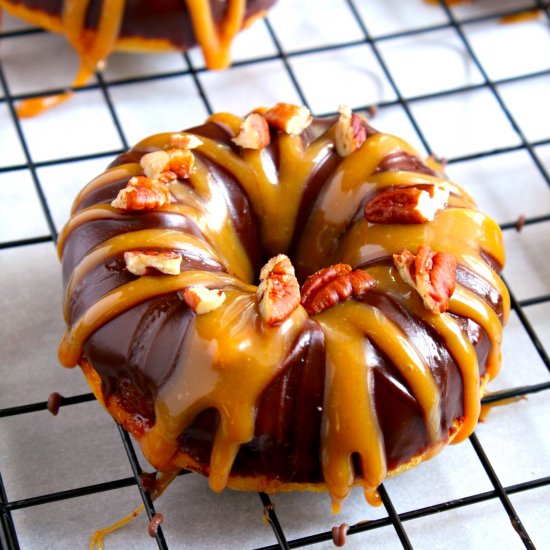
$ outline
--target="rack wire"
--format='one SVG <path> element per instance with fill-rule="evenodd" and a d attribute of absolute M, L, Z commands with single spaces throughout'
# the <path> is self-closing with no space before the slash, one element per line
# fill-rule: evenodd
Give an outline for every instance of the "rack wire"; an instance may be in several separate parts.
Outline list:
<path fill-rule="evenodd" d="M 363 45 L 369 45 L 396 98 L 380 102 L 377 107 L 381 110 L 400 105 L 427 154 L 435 154 L 413 107 L 420 102 L 480 90 L 488 90 L 518 137 L 517 144 L 455 156 L 447 159 L 449 165 L 523 151 L 529 156 L 546 185 L 550 188 L 550 175 L 537 153 L 539 147 L 550 145 L 550 134 L 542 139 L 528 139 L 500 90 L 502 85 L 519 82 L 529 82 L 534 78 L 550 76 L 550 69 L 496 79 L 491 78 L 465 31 L 470 25 L 496 21 L 504 17 L 518 16 L 528 9 L 537 9 L 550 27 L 550 2 L 541 0 L 468 18 L 458 18 L 454 9 L 443 0 L 438 1 L 446 19 L 441 23 L 374 36 L 369 31 L 368 14 L 360 8 L 360 0 L 341 0 L 342 8 L 348 10 L 360 29 L 362 36 L 353 40 L 287 52 L 268 15 L 263 23 L 274 45 L 276 54 L 237 61 L 235 67 L 258 66 L 277 60 L 281 61 L 300 100 L 314 111 L 293 66 L 293 59 Z M 206 69 L 195 66 L 188 53 L 183 53 L 188 69 L 163 72 L 153 75 L 125 78 L 107 82 L 104 75 L 97 73 L 96 81 L 76 90 L 76 95 L 91 90 L 99 90 L 108 109 L 122 147 L 90 154 L 38 161 L 34 159 L 22 126 L 16 115 L 14 103 L 38 93 L 13 94 L 0 57 L 0 107 L 7 106 L 23 153 L 24 162 L 0 167 L 0 175 L 28 168 L 50 234 L 0 242 L 0 249 L 22 248 L 32 245 L 57 241 L 57 231 L 50 205 L 38 172 L 42 168 L 81 161 L 113 157 L 129 147 L 124 126 L 113 104 L 112 91 L 118 87 L 147 80 L 160 80 L 187 75 L 191 77 L 206 112 L 213 113 L 212 102 L 200 76 Z M 412 36 L 427 36 L 441 31 L 453 31 L 481 76 L 480 82 L 411 96 L 406 94 L 397 83 L 396 76 L 380 50 L 384 42 Z M 379 488 L 387 516 L 351 525 L 348 534 L 352 539 L 355 534 L 392 526 L 403 548 L 413 548 L 407 529 L 408 521 L 488 501 L 500 502 L 522 544 L 527 548 L 535 548 L 532 538 L 509 497 L 550 485 L 550 475 L 506 486 L 500 480 L 475 432 L 470 438 L 470 443 L 492 486 L 490 490 L 399 513 L 384 485 Z M 127 487 L 137 487 L 150 520 L 155 514 L 155 505 L 140 483 L 141 468 L 130 437 L 121 427 L 116 426 L 132 472 L 131 476 L 72 489 L 15 500 L 9 498 L 0 471 L 0 541 L 3 549 L 20 549 L 17 530 L 12 515 L 15 511 L 97 493 L 114 491 Z M 503 389 L 484 398 L 482 403 L 489 404 L 550 390 L 550 362 L 548 349 L 529 319 L 528 307 L 550 303 L 550 295 L 546 293 L 518 300 L 513 287 L 509 285 L 512 307 L 538 356 L 548 371 L 548 377 L 542 382 Z M 292 538 L 288 536 L 268 494 L 260 493 L 258 505 L 272 528 L 276 541 L 273 545 L 263 546 L 261 550 L 308 546 L 333 539 L 330 529 L 307 536 Z M 0 418 L 9 418 L 47 410 L 47 401 L 0 408 Z M 0 43 L 16 38 L 43 33 L 39 28 L 26 29 L 0 32 Z M 95 399 L 90 392 L 63 398 L 60 405 L 63 409 Z M 524 219 L 525 226 L 539 226 L 550 221 L 550 211 Z M 165 536 L 161 526 L 156 535 L 157 547 L 164 549 L 175 547 Z M 505 233 L 518 230 L 513 220 L 500 225 Z M 40 90 L 39 95 L 61 93 L 58 89 Z M 326 112 L 313 112 L 319 116 L 334 114 Z M 362 108 L 366 110 L 371 106 L 366 104 Z"/>

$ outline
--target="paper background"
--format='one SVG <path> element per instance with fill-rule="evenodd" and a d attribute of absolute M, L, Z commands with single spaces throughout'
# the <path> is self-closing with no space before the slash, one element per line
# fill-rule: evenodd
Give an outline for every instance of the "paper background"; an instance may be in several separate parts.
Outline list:
<path fill-rule="evenodd" d="M 402 1 L 363 0 L 355 4 L 394 81 L 433 152 L 449 158 L 448 176 L 466 187 L 499 223 L 511 225 L 521 214 L 534 221 L 520 232 L 505 230 L 508 261 L 504 274 L 543 345 L 550 350 L 550 221 L 535 221 L 550 214 L 550 187 L 506 117 L 441 8 L 415 0 Z M 125 146 L 155 132 L 177 130 L 199 123 L 207 114 L 186 60 L 180 53 L 160 55 L 113 54 L 103 77 L 124 137 L 118 133 L 101 88 L 91 86 L 61 107 L 20 123 L 30 157 L 57 230 L 62 227 L 75 194 Z M 79 369 L 65 370 L 57 363 L 56 348 L 62 331 L 60 270 L 52 241 L 13 247 L 14 242 L 49 236 L 49 229 L 2 86 L 0 90 L 0 275 L 0 408 L 45 401 L 53 390 L 67 396 L 89 393 Z M 341 102 L 359 108 L 382 104 L 372 125 L 401 136 L 426 152 L 377 57 L 345 0 L 281 0 L 268 19 L 304 95 L 315 114 L 333 113 Z M 9 502 L 124 478 L 133 475 L 113 421 L 94 401 L 62 408 L 57 418 L 43 411 L 0 418 L 0 470 Z M 541 164 L 550 172 L 550 20 L 547 16 L 507 26 L 490 14 L 535 5 L 531 1 L 479 2 L 453 8 L 460 21 L 486 14 L 483 20 L 462 27 L 489 77 L 498 81 L 496 88 Z M 155 506 L 165 517 L 163 528 L 169 548 L 253 548 L 277 543 L 271 528 L 263 523 L 259 495 L 228 491 L 216 496 L 200 476 L 186 475 L 178 478 Z M 548 390 L 513 405 L 495 408 L 475 432 L 504 487 L 550 476 L 550 394 Z M 196 73 L 213 109 L 245 113 L 255 106 L 280 101 L 301 102 L 265 23 L 260 22 L 239 36 L 232 49 L 236 65 L 228 71 Z M 15 510 L 12 515 L 21 549 L 86 548 L 90 534 L 127 514 L 141 502 L 136 486 Z M 437 458 L 384 484 L 398 513 L 494 490 L 470 442 L 445 449 Z M 77 68 L 77 59 L 61 37 L 42 32 L 15 36 L 11 32 L 29 25 L 4 15 L 4 34 L 0 40 L 0 61 L 8 91 L 13 97 L 67 86 Z M 523 547 L 498 499 L 493 499 L 402 523 L 414 548 L 517 549 Z M 370 508 L 355 490 L 339 517 L 331 516 L 328 496 L 314 494 L 284 494 L 271 497 L 288 540 L 330 530 L 333 525 L 358 523 L 388 516 L 384 508 Z M 515 312 L 505 332 L 502 372 L 490 391 L 549 381 L 549 373 Z M 509 496 L 537 548 L 550 548 L 550 485 Z M 106 549 L 155 548 L 157 543 L 146 534 L 147 519 L 144 515 L 106 539 Z M 401 546 L 392 525 L 349 537 L 347 548 L 395 549 Z M 388 34 L 436 26 L 434 30 L 389 39 Z M 201 52 L 191 51 L 188 58 L 194 69 L 202 68 Z M 477 158 L 479 152 L 502 150 L 499 154 Z M 333 548 L 330 540 L 313 548 Z M 430 94 L 444 90 L 449 94 L 430 98 Z"/>

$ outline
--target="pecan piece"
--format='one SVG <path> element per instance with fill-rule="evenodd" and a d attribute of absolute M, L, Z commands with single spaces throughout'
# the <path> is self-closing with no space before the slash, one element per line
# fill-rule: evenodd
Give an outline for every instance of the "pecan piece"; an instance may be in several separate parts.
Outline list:
<path fill-rule="evenodd" d="M 240 128 L 239 134 L 234 138 L 232 140 L 235 144 L 243 148 L 252 149 L 261 149 L 269 145 L 270 141 L 269 127 L 266 120 L 261 114 L 255 113 L 250 113 L 244 120 Z"/>
<path fill-rule="evenodd" d="M 135 275 L 140 276 L 147 274 L 152 270 L 155 270 L 165 274 L 176 275 L 180 274 L 180 269 L 182 258 L 180 254 L 172 251 L 128 251 L 124 253 L 124 260 L 128 271 Z"/>
<path fill-rule="evenodd" d="M 435 314 L 446 312 L 456 285 L 456 274 L 457 262 L 452 254 L 443 252 L 433 252 L 429 246 L 419 246 L 416 256 L 405 248 L 401 254 L 393 254 L 394 262 L 403 281 L 417 290 L 421 297 L 425 308 Z"/>
<path fill-rule="evenodd" d="M 226 298 L 226 294 L 221 289 L 210 289 L 202 285 L 196 285 L 185 289 L 179 293 L 181 297 L 189 307 L 199 315 L 208 313 L 220 307 L 224 302 Z"/>
<path fill-rule="evenodd" d="M 157 182 L 165 184 L 171 183 L 177 180 L 177 175 L 173 171 L 167 170 L 161 173 L 155 178 Z"/>
<path fill-rule="evenodd" d="M 170 149 L 166 152 L 169 156 L 169 165 L 168 170 L 176 174 L 177 177 L 181 179 L 186 179 L 190 176 L 194 163 L 194 156 L 191 151 L 183 149 Z"/>
<path fill-rule="evenodd" d="M 116 198 L 112 201 L 111 206 L 124 210 L 132 211 L 141 210 L 152 210 L 169 204 L 171 200 L 171 196 L 167 185 L 154 179 L 143 176 L 135 176 L 130 179 L 126 187 L 120 190 Z"/>
<path fill-rule="evenodd" d="M 341 302 L 353 297 L 358 299 L 375 286 L 375 281 L 368 273 L 359 269 L 353 270 L 349 264 L 337 264 L 322 269 L 308 277 L 302 288 L 301 295 L 301 302 L 303 306 L 310 315 L 315 315 Z"/>
<path fill-rule="evenodd" d="M 263 115 L 269 125 L 290 135 L 300 135 L 312 122 L 313 118 L 310 112 L 306 107 L 285 103 L 277 103 L 274 107 L 266 111 Z"/>
<path fill-rule="evenodd" d="M 144 155 L 140 160 L 140 164 L 144 171 L 146 177 L 155 178 L 168 169 L 170 165 L 170 159 L 169 154 L 165 151 L 159 150 Z"/>
<path fill-rule="evenodd" d="M 348 156 L 360 148 L 367 139 L 367 135 L 365 126 L 361 117 L 353 113 L 349 107 L 345 105 L 341 105 L 338 110 L 340 115 L 335 128 L 335 144 L 338 154 L 343 157 Z"/>
<path fill-rule="evenodd" d="M 170 145 L 175 148 L 187 150 L 194 149 L 204 144 L 201 139 L 196 136 L 192 134 L 184 133 L 176 133 L 171 135 L 170 140 Z"/>
<path fill-rule="evenodd" d="M 286 320 L 300 304 L 300 291 L 299 284 L 296 278 L 294 268 L 291 263 L 289 258 L 283 254 L 279 254 L 269 260 L 260 273 L 260 285 L 258 286 L 256 294 L 260 313 L 265 323 L 269 326 L 275 326 Z"/>
<path fill-rule="evenodd" d="M 433 221 L 438 210 L 445 208 L 449 197 L 448 187 L 443 185 L 427 185 L 422 187 L 412 187 L 387 189 L 378 193 L 365 204 L 364 211 L 364 217 L 368 222 L 388 224 L 392 223 L 407 224 L 415 224 Z"/>

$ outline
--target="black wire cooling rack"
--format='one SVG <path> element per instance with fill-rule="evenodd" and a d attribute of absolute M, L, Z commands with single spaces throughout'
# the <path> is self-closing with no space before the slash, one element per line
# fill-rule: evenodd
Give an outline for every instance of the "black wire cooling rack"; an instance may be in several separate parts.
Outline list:
<path fill-rule="evenodd" d="M 363 38 L 343 43 L 287 52 L 268 17 L 263 23 L 275 46 L 276 54 L 250 60 L 238 61 L 234 66 L 258 65 L 275 60 L 281 61 L 302 103 L 311 107 L 292 65 L 292 58 L 367 44 L 371 49 L 394 93 L 396 99 L 380 102 L 377 107 L 381 110 L 397 105 L 401 106 L 424 148 L 430 155 L 434 152 L 412 108 L 417 102 L 475 90 L 488 90 L 518 137 L 519 144 L 447 158 L 448 164 L 525 151 L 546 183 L 550 187 L 550 177 L 535 148 L 550 144 L 550 138 L 529 140 L 513 115 L 499 88 L 503 84 L 550 76 L 550 69 L 497 80 L 491 79 L 464 30 L 467 25 L 480 24 L 523 13 L 528 9 L 539 9 L 539 14 L 550 26 L 550 1 L 534 1 L 529 5 L 468 18 L 458 18 L 453 8 L 444 1 L 439 2 L 447 20 L 441 23 L 373 37 L 369 31 L 366 10 L 359 10 L 359 0 L 342 0 L 342 9 L 348 9 L 363 33 Z M 381 53 L 380 45 L 385 41 L 415 35 L 427 35 L 444 30 L 454 31 L 472 63 L 482 76 L 480 82 L 447 90 L 407 97 L 397 84 L 394 74 Z M 493 488 L 488 491 L 400 513 L 396 509 L 383 484 L 379 491 L 388 516 L 366 522 L 360 522 L 350 526 L 348 536 L 392 525 L 404 549 L 413 547 L 407 533 L 407 521 L 491 500 L 501 504 L 519 538 L 526 548 L 535 548 L 530 535 L 513 505 L 509 496 L 550 485 L 550 475 L 504 487 L 475 432 L 470 438 L 470 442 Z M 121 122 L 113 105 L 111 90 L 117 86 L 143 81 L 144 77 L 124 79 L 106 83 L 104 76 L 98 72 L 96 82 L 76 90 L 76 94 L 89 90 L 100 90 L 124 148 L 87 155 L 36 162 L 33 158 L 21 124 L 15 113 L 14 102 L 38 94 L 12 94 L 0 59 L 0 89 L 3 93 L 0 103 L 9 109 L 24 156 L 24 163 L 0 167 L 0 174 L 28 168 L 51 234 L 0 243 L 0 249 L 20 247 L 47 242 L 56 243 L 57 232 L 50 206 L 37 172 L 39 168 L 95 158 L 110 158 L 130 147 Z M 121 427 L 117 426 L 133 475 L 122 479 L 16 500 L 9 500 L 0 472 L 0 506 L 1 522 L 0 539 L 2 547 L 8 549 L 21 548 L 11 512 L 67 499 L 73 499 L 96 493 L 114 491 L 126 487 L 137 487 L 150 519 L 156 514 L 155 506 L 139 481 L 141 470 L 131 439 Z M 276 510 L 267 494 L 259 493 L 259 506 L 272 528 L 278 543 L 261 549 L 292 548 L 312 545 L 332 538 L 330 530 L 290 540 L 279 521 Z M 538 355 L 550 374 L 550 360 L 548 352 L 529 320 L 524 308 L 550 302 L 549 293 L 519 301 L 510 287 L 512 307 Z M 152 80 L 182 75 L 190 75 L 207 112 L 213 111 L 209 97 L 198 76 L 206 69 L 195 68 L 188 54 L 183 53 L 189 69 L 179 72 L 168 72 L 145 77 Z M 501 390 L 482 400 L 486 404 L 550 390 L 550 377 L 541 383 Z M 46 410 L 47 402 L 43 401 L 0 409 L 0 419 Z M 44 32 L 38 28 L 0 32 L 0 41 Z M 93 394 L 87 393 L 62 399 L 61 406 L 66 407 L 94 400 Z M 550 222 L 550 211 L 540 215 L 528 217 L 520 222 L 528 226 Z M 170 544 L 160 527 L 155 537 L 159 548 L 168 549 Z M 501 225 L 504 232 L 515 232 L 517 224 L 512 221 Z M 64 91 L 48 89 L 38 93 L 46 95 Z M 334 113 L 313 112 L 319 116 Z"/>

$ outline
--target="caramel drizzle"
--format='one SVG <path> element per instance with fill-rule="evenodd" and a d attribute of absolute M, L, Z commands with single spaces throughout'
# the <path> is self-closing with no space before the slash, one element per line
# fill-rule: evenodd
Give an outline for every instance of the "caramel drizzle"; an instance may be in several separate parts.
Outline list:
<path fill-rule="evenodd" d="M 233 287 L 246 289 L 250 287 L 234 277 L 225 274 L 213 273 L 201 271 L 188 271 L 177 275 L 163 278 L 152 276 L 144 276 L 139 279 L 113 289 L 87 310 L 69 329 L 63 338 L 59 348 L 59 358 L 62 365 L 68 367 L 76 366 L 82 355 L 84 342 L 97 330 L 112 319 L 138 304 L 152 298 L 168 294 L 190 286 L 201 285 L 213 288 L 222 288 Z"/>
<path fill-rule="evenodd" d="M 340 243 L 341 247 L 338 253 L 339 260 L 352 265 L 360 265 L 377 257 L 400 253 L 405 248 L 416 250 L 421 244 L 428 245 L 433 249 L 445 251 L 454 255 L 458 263 L 468 268 L 486 281 L 497 290 L 503 301 L 504 322 L 506 321 L 510 306 L 509 296 L 506 287 L 498 275 L 479 255 L 482 250 L 486 251 L 503 266 L 505 260 L 501 231 L 497 224 L 487 216 L 478 210 L 448 208 L 438 213 L 433 222 L 426 224 L 388 225 L 371 225 L 363 219 L 356 222 L 347 233 Z M 314 261 L 321 262 L 322 256 L 318 250 L 311 250 L 310 254 L 315 254 Z"/>
<path fill-rule="evenodd" d="M 239 156 L 234 153 L 230 147 L 201 137 L 204 144 L 200 149 L 203 154 L 227 170 L 240 182 L 253 204 L 261 225 L 262 241 L 266 254 L 271 256 L 288 251 L 294 232 L 298 211 L 306 184 L 319 159 L 327 155 L 333 147 L 333 132 L 329 131 L 305 148 L 302 136 L 278 135 L 279 155 L 280 159 L 278 171 L 274 179 L 275 169 L 266 150 L 242 150 Z M 244 119 L 225 113 L 212 115 L 208 120 L 222 126 L 233 136 L 237 135 Z"/>
<path fill-rule="evenodd" d="M 74 215 L 78 207 L 88 195 L 105 186 L 118 180 L 123 181 L 127 181 L 132 177 L 142 175 L 143 171 L 141 167 L 138 163 L 127 163 L 108 169 L 98 176 L 90 181 L 78 194 L 75 199 L 71 210 L 71 214 Z M 166 144 L 170 138 L 166 135 Z"/>
<path fill-rule="evenodd" d="M 495 311 L 482 300 L 470 291 L 458 285 L 450 301 L 449 310 L 450 312 L 462 317 L 471 319 L 483 328 L 489 336 L 491 342 L 491 346 L 487 360 L 486 369 L 489 379 L 493 379 L 498 373 L 501 364 L 500 347 L 502 340 L 502 325 Z"/>
<path fill-rule="evenodd" d="M 103 539 L 109 534 L 120 529 L 129 523 L 145 510 L 144 504 L 141 504 L 129 514 L 108 527 L 97 530 L 91 538 L 89 545 L 89 550 L 103 550 L 104 546 Z M 174 479 L 176 475 L 169 475 L 161 474 L 155 482 L 155 486 L 151 495 L 153 501 L 160 497 Z"/>
<path fill-rule="evenodd" d="M 211 10 L 210 0 L 185 0 L 190 14 L 197 40 L 202 48 L 207 66 L 212 69 L 223 69 L 230 65 L 229 48 L 232 40 L 243 26 L 246 6 L 246 0 L 228 0 L 227 12 L 219 27 L 215 24 Z"/>
<path fill-rule="evenodd" d="M 325 335 L 327 355 L 326 391 L 322 429 L 322 438 L 324 442 L 331 442 L 322 446 L 321 457 L 324 479 L 332 499 L 332 508 L 334 513 L 339 511 L 343 500 L 347 497 L 355 481 L 356 476 L 352 466 L 352 453 L 358 453 L 360 461 L 363 486 L 366 494 L 376 489 L 386 476 L 387 470 L 382 433 L 379 427 L 372 400 L 372 393 L 369 389 L 370 370 L 363 347 L 363 333 L 353 325 L 344 326 L 340 319 L 332 319 L 344 306 L 337 306 L 331 311 L 327 311 L 319 321 Z"/>
<path fill-rule="evenodd" d="M 307 316 L 300 306 L 281 327 L 266 328 L 259 319 L 252 287 L 240 282 L 241 276 L 196 271 L 168 277 L 143 277 L 108 293 L 71 326 L 59 349 L 63 365 L 72 366 L 80 359 L 83 344 L 93 331 L 134 305 L 152 297 L 197 284 L 226 289 L 227 299 L 219 309 L 194 319 L 173 377 L 161 388 L 156 404 L 156 424 L 140 441 L 146 457 L 160 470 L 170 470 L 179 449 L 177 439 L 200 411 L 213 406 L 220 416 L 209 467 L 211 488 L 219 492 L 226 484 L 239 447 L 253 438 L 255 411 L 260 395 L 279 370 Z M 373 134 L 357 152 L 341 161 L 320 193 L 299 243 L 298 260 L 311 268 L 341 261 L 354 265 L 424 244 L 453 254 L 459 262 L 490 283 L 500 293 L 505 320 L 509 311 L 509 296 L 500 278 L 479 256 L 483 249 L 503 265 L 502 235 L 497 225 L 474 207 L 473 201 L 459 186 L 436 177 L 402 171 L 375 174 L 378 165 L 388 153 L 400 149 L 416 154 L 407 143 L 386 134 Z M 376 500 L 375 490 L 387 474 L 383 440 L 372 399 L 367 349 L 371 342 L 384 352 L 403 376 L 422 411 L 431 448 L 426 456 L 435 454 L 450 437 L 440 429 L 440 393 L 429 366 L 395 323 L 374 307 L 351 299 L 314 317 L 325 334 L 327 355 L 326 388 L 322 429 L 321 458 L 325 482 L 336 511 L 357 480 L 352 465 L 352 455 L 357 452 L 361 466 L 360 480 L 368 500 Z M 263 245 L 285 249 L 290 245 L 303 190 L 319 158 L 332 148 L 333 134 L 330 130 L 306 148 L 300 136 L 279 135 L 279 174 L 273 177 L 274 167 L 266 151 L 235 151 L 225 144 L 201 137 L 200 153 L 230 172 L 244 188 L 257 215 L 263 219 L 261 236 Z M 402 282 L 393 266 L 377 266 L 369 269 L 381 291 L 386 291 L 438 333 L 445 342 L 460 371 L 464 386 L 464 419 L 454 441 L 462 440 L 472 432 L 479 415 L 480 378 L 475 349 L 449 312 L 473 320 L 486 331 L 492 344 L 486 368 L 490 378 L 496 374 L 500 363 L 501 322 L 490 305 L 466 289 L 457 285 L 447 313 L 435 316 L 423 307 L 420 297 Z M 365 195 L 391 185 L 422 185 L 443 182 L 451 187 L 452 199 L 431 223 L 412 225 L 374 225 L 353 217 Z M 219 233 L 203 222 L 207 252 L 218 259 L 220 249 L 233 247 L 238 239 L 206 166 L 198 159 L 190 185 L 175 183 L 172 192 L 178 202 L 169 206 L 196 220 L 218 211 Z M 75 278 L 80 278 L 97 262 L 102 261 L 114 245 L 119 252 L 125 248 L 121 235 L 96 249 L 94 258 L 78 266 Z M 139 169 L 134 164 L 109 171 L 93 181 L 79 198 L 125 174 Z M 222 113 L 209 119 L 235 135 L 243 119 Z M 65 231 L 61 244 L 75 227 L 98 214 L 87 210 L 78 213 Z M 164 147 L 170 134 L 158 134 L 138 144 L 139 148 Z M 227 263 L 238 264 L 240 252 Z M 198 245 L 189 239 L 183 248 Z M 153 231 L 155 242 L 162 237 Z"/>
<path fill-rule="evenodd" d="M 156 424 L 140 441 L 146 457 L 159 469 L 167 468 L 179 448 L 178 437 L 201 410 L 212 407 L 219 412 L 219 426 L 214 438 L 210 463 L 209 483 L 213 490 L 220 491 L 225 487 L 232 465 L 240 446 L 253 438 L 256 406 L 262 391 L 278 372 L 307 318 L 306 311 L 299 307 L 280 327 L 269 328 L 264 326 L 258 312 L 254 294 L 236 291 L 226 291 L 227 299 L 221 307 L 207 315 L 196 316 L 179 363 L 173 376 L 160 390 L 156 405 Z"/>
<path fill-rule="evenodd" d="M 202 208 L 204 215 L 200 214 L 192 218 L 221 258 L 220 262 L 225 266 L 228 271 L 240 279 L 251 283 L 254 278 L 253 267 L 232 222 L 225 195 L 218 182 L 214 181 L 205 165 L 200 159 L 196 157 L 194 171 L 190 176 L 191 190 L 187 184 L 178 183 L 171 185 L 171 191 L 180 203 L 189 204 L 198 210 Z"/>
<path fill-rule="evenodd" d="M 125 0 L 103 0 L 97 29 L 93 34 L 85 28 L 85 22 L 90 0 L 63 0 L 61 20 L 63 30 L 68 40 L 77 52 L 80 58 L 80 68 L 70 88 L 81 87 L 87 83 L 95 70 L 108 56 L 114 48 L 121 27 L 125 4 Z M 69 99 L 72 95 L 71 90 L 61 94 L 25 100 L 18 105 L 17 112 L 19 117 L 29 117 L 34 116 Z"/>
<path fill-rule="evenodd" d="M 85 25 L 91 0 L 63 0 L 60 17 L 51 19 L 34 10 L 17 6 L 8 6 L 15 14 L 53 29 L 64 33 L 68 41 L 75 49 L 80 59 L 80 67 L 68 91 L 56 95 L 33 98 L 22 101 L 17 108 L 18 117 L 32 117 L 64 102 L 72 96 L 72 89 L 84 86 L 92 76 L 96 68 L 101 70 L 106 59 L 117 47 L 126 4 L 126 0 L 102 0 L 97 30 L 88 30 Z M 246 0 L 227 0 L 227 9 L 223 19 L 219 25 L 215 24 L 209 0 L 185 0 L 197 40 L 202 49 L 207 66 L 212 69 L 220 69 L 228 67 L 231 63 L 229 51 L 233 38 L 245 25 Z M 130 43 L 140 44 L 130 39 Z"/>
<path fill-rule="evenodd" d="M 126 233 L 112 238 L 102 243 L 89 253 L 85 257 L 75 268 L 66 289 L 64 305 L 65 320 L 69 323 L 70 315 L 71 297 L 75 289 L 85 276 L 93 267 L 102 263 L 109 257 L 120 255 L 126 251 L 138 249 L 143 250 L 148 248 L 157 249 L 184 250 L 184 255 L 189 255 L 193 257 L 206 257 L 214 259 L 220 263 L 213 249 L 203 241 L 194 236 L 172 230 L 148 229 Z"/>
<path fill-rule="evenodd" d="M 326 264 L 326 254 L 334 249 L 334 245 L 338 242 L 339 236 L 352 219 L 357 210 L 362 198 L 370 191 L 376 190 L 375 186 L 368 183 L 380 162 L 394 150 L 401 149 L 411 154 L 415 153 L 412 147 L 405 142 L 387 134 L 378 133 L 369 137 L 361 148 L 353 154 L 343 159 L 325 185 L 319 197 L 298 244 L 297 255 L 301 264 L 307 267 L 310 272 L 316 271 Z M 316 246 L 311 246 L 311 242 L 315 242 Z"/>

